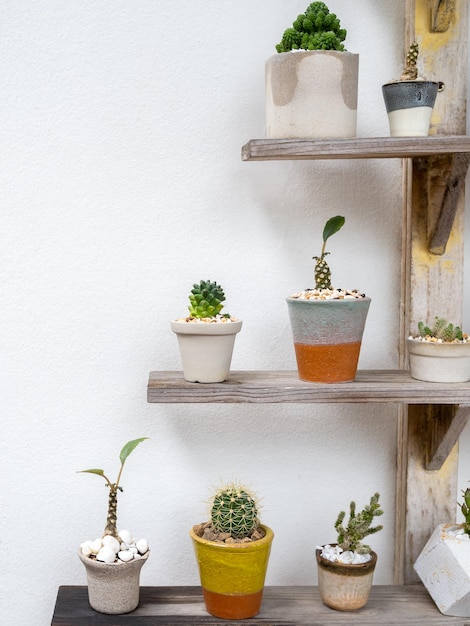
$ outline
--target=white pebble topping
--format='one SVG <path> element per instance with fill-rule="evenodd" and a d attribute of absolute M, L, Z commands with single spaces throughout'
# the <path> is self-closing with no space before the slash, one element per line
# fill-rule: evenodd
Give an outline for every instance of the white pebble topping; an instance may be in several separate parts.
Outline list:
<path fill-rule="evenodd" d="M 363 299 L 367 296 L 357 290 L 348 290 L 331 288 L 333 289 L 307 289 L 296 293 L 291 296 L 292 298 L 310 300 L 310 299 L 321 300 L 330 300 L 353 299 Z"/>
<path fill-rule="evenodd" d="M 317 546 L 317 549 L 322 549 L 321 556 L 331 561 L 346 564 L 359 564 L 367 562 L 372 558 L 370 554 L 360 554 L 350 551 L 343 551 L 342 547 L 328 545 L 322 546 Z"/>
<path fill-rule="evenodd" d="M 107 563 L 115 563 L 127 562 L 135 559 L 139 559 L 148 552 L 149 548 L 147 540 L 145 539 L 134 540 L 131 533 L 126 530 L 118 531 L 120 542 L 110 535 L 98 538 L 93 541 L 88 540 L 79 545 L 82 556 L 93 558 L 94 557 L 99 561 Z"/>

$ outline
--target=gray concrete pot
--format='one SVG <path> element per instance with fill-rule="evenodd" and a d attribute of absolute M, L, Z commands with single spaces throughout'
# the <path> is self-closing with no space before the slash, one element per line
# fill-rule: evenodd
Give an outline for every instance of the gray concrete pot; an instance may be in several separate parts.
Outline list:
<path fill-rule="evenodd" d="M 148 552 L 140 558 L 124 563 L 103 563 L 82 555 L 79 550 L 78 555 L 85 567 L 87 575 L 89 603 L 94 610 L 107 614 L 121 614 L 128 613 L 137 608 L 139 602 L 140 572 L 150 553 Z"/>

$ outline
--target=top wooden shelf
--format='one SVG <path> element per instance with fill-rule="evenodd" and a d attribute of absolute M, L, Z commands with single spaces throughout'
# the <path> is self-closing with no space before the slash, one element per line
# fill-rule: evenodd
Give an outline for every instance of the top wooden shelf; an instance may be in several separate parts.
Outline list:
<path fill-rule="evenodd" d="M 199 384 L 185 381 L 181 371 L 162 371 L 150 372 L 147 397 L 148 402 L 159 403 L 366 403 L 370 402 L 383 403 L 466 405 L 470 403 L 470 383 L 427 383 L 412 379 L 407 371 L 393 370 L 383 370 L 371 371 L 363 370 L 357 372 L 356 380 L 348 383 L 321 384 L 300 381 L 296 371 L 237 371 L 231 372 L 229 379 L 222 383 Z"/>
<path fill-rule="evenodd" d="M 404 158 L 427 157 L 441 154 L 470 153 L 470 136 L 434 135 L 425 137 L 400 138 L 384 137 L 324 140 L 302 139 L 252 139 L 242 147 L 242 161 L 277 160 L 310 160 L 378 158 Z"/>

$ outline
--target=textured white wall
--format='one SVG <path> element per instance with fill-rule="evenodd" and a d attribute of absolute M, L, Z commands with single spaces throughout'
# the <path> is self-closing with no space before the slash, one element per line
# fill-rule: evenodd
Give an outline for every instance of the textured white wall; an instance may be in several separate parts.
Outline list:
<path fill-rule="evenodd" d="M 324 221 L 336 212 L 346 215 L 346 228 L 331 241 L 331 264 L 337 286 L 358 287 L 373 298 L 359 367 L 396 367 L 401 220 L 399 162 L 389 160 L 241 163 L 241 144 L 264 133 L 264 62 L 293 18 L 307 6 L 305 0 L 206 0 L 202 2 L 159 0 L 16 0 L 0 5 L 1 125 L 1 192 L 0 234 L 2 452 L 0 456 L 2 562 L 14 568 L 1 579 L 2 623 L 11 626 L 42 626 L 50 621 L 58 585 L 85 584 L 85 573 L 75 553 L 80 541 L 100 535 L 105 520 L 106 492 L 98 477 L 76 474 L 76 470 L 97 466 L 116 473 L 120 447 L 130 438 L 150 436 L 127 462 L 120 505 L 120 525 L 148 538 L 153 556 L 142 572 L 142 584 L 199 584 L 188 533 L 190 525 L 203 520 L 210 486 L 222 480 L 243 479 L 263 496 L 263 520 L 276 532 L 267 584 L 315 584 L 314 549 L 316 544 L 333 540 L 335 515 L 354 498 L 362 506 L 376 489 L 382 494 L 385 530 L 372 540 L 379 557 L 376 583 L 391 583 L 393 566 L 396 409 L 385 405 L 288 406 L 153 405 L 145 403 L 148 371 L 180 367 L 176 341 L 168 320 L 184 313 L 191 284 L 205 277 L 222 283 L 227 294 L 227 310 L 245 320 L 232 359 L 234 369 L 279 369 L 296 367 L 284 297 L 310 284 Z M 361 53 L 358 135 L 381 136 L 389 134 L 380 86 L 401 69 L 404 2 L 329 0 L 348 31 L 347 49 Z"/>

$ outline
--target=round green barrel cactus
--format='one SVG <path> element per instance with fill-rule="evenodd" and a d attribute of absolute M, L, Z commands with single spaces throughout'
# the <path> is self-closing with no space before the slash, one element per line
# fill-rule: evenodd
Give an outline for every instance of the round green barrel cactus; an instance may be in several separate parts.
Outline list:
<path fill-rule="evenodd" d="M 218 532 L 230 534 L 234 539 L 241 539 L 250 536 L 252 532 L 256 529 L 259 523 L 258 516 L 258 508 L 256 499 L 254 495 L 250 493 L 248 489 L 241 485 L 232 484 L 218 490 L 213 498 L 211 510 L 211 520 L 214 530 Z"/>

